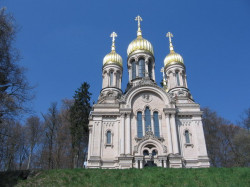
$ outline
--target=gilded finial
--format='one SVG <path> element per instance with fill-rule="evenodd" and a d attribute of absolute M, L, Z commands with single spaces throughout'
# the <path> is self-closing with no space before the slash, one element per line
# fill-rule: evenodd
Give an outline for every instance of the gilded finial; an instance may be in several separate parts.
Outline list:
<path fill-rule="evenodd" d="M 112 39 L 112 45 L 111 50 L 114 51 L 115 51 L 115 37 L 117 37 L 117 34 L 114 32 L 112 32 L 110 36 Z"/>
<path fill-rule="evenodd" d="M 135 19 L 135 21 L 138 21 L 138 29 L 137 34 L 138 38 L 140 36 L 142 36 L 142 34 L 140 26 L 140 22 L 143 21 L 141 17 L 138 15 Z"/>
<path fill-rule="evenodd" d="M 174 52 L 174 49 L 172 44 L 172 40 L 173 34 L 170 32 L 169 31 L 166 35 L 166 37 L 170 38 L 169 39 L 170 47 L 170 52 Z"/>

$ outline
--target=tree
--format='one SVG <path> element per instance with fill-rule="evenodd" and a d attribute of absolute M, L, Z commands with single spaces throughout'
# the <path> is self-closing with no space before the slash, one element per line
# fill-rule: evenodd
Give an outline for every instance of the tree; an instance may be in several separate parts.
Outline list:
<path fill-rule="evenodd" d="M 234 138 L 233 141 L 233 142 L 235 146 L 235 152 L 236 152 L 238 156 L 237 163 L 239 167 L 250 167 L 250 134 L 249 130 L 242 128 L 241 128 Z"/>
<path fill-rule="evenodd" d="M 208 108 L 204 108 L 202 109 L 203 113 L 203 119 L 202 119 L 204 127 L 204 134 L 205 136 L 207 149 L 208 155 L 210 159 L 210 164 L 213 166 L 218 166 L 219 162 L 220 147 L 219 142 L 220 144 L 221 140 L 219 133 L 219 127 L 224 123 L 224 119 L 223 119 L 219 117 L 218 116 L 216 112 L 212 111 Z"/>
<path fill-rule="evenodd" d="M 243 114 L 241 118 L 240 125 L 245 128 L 249 131 L 250 129 L 250 108 L 246 109 L 243 113 Z"/>
<path fill-rule="evenodd" d="M 239 157 L 238 162 L 238 166 L 245 167 L 249 167 L 250 165 L 250 108 L 249 108 L 245 110 L 242 115 L 241 120 L 239 123 L 239 126 L 242 127 L 234 138 L 235 150 L 238 153 Z"/>
<path fill-rule="evenodd" d="M 74 103 L 72 107 L 70 109 L 70 117 L 71 129 L 70 127 L 72 139 L 73 161 L 74 168 L 78 167 L 79 165 L 82 166 L 85 158 L 88 142 L 88 125 L 89 121 L 88 119 L 91 108 L 90 100 L 92 95 L 89 91 L 90 87 L 88 83 L 84 82 L 81 86 L 81 87 L 76 90 L 74 97 Z M 79 160 L 81 160 L 81 163 L 79 163 Z"/>
<path fill-rule="evenodd" d="M 11 118 L 19 112 L 23 111 L 27 109 L 24 105 L 28 100 L 33 99 L 29 93 L 31 89 L 24 75 L 24 68 L 20 67 L 17 63 L 20 59 L 19 55 L 17 50 L 13 47 L 16 35 L 17 27 L 14 18 L 9 14 L 5 14 L 5 8 L 0 9 L 0 124 L 4 119 Z"/>
<path fill-rule="evenodd" d="M 40 118 L 36 116 L 30 116 L 26 121 L 25 128 L 27 144 L 28 144 L 29 154 L 28 158 L 27 169 L 30 169 L 30 165 L 32 158 L 34 149 L 35 149 L 38 144 L 40 138 L 42 134 L 42 128 L 40 120 Z"/>
<path fill-rule="evenodd" d="M 48 168 L 50 169 L 54 169 L 54 160 L 53 155 L 55 143 L 56 137 L 57 132 L 60 121 L 57 108 L 57 103 L 52 103 L 49 109 L 48 108 L 48 113 L 45 115 L 43 115 L 45 121 L 44 124 L 45 138 L 45 142 L 44 153 L 47 153 L 45 157 L 48 159 Z"/>
<path fill-rule="evenodd" d="M 246 125 L 249 120 L 249 115 L 245 115 L 245 118 L 242 119 L 242 126 L 237 126 L 222 118 L 217 115 L 217 113 L 208 108 L 203 108 L 203 119 L 204 131 L 206 142 L 208 154 L 210 161 L 211 165 L 217 167 L 229 167 L 250 166 L 250 132 L 247 130 L 248 126 Z M 246 111 L 245 114 L 249 114 Z"/>

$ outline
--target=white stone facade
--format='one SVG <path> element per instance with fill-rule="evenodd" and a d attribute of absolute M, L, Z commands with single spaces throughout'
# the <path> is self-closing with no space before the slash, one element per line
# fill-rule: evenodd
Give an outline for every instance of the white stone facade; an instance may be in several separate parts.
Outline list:
<path fill-rule="evenodd" d="M 186 168 L 198 168 L 210 166 L 206 148 L 202 122 L 202 114 L 199 104 L 195 103 L 188 89 L 184 64 L 176 63 L 164 67 L 165 83 L 163 89 L 155 83 L 155 63 L 153 54 L 146 52 L 148 51 L 138 50 L 129 55 L 127 62 L 129 76 L 128 85 L 126 91 L 122 92 L 121 88 L 122 72 L 122 67 L 118 65 L 110 63 L 103 66 L 103 87 L 97 103 L 93 107 L 89 120 L 89 129 L 88 168 L 115 168 L 119 169 L 132 168 L 142 168 L 146 166 L 155 165 L 159 167 Z M 110 74 L 111 70 L 114 74 L 111 82 Z M 140 62 L 138 61 L 143 60 L 144 66 Z M 143 67 L 145 71 L 140 70 Z"/>

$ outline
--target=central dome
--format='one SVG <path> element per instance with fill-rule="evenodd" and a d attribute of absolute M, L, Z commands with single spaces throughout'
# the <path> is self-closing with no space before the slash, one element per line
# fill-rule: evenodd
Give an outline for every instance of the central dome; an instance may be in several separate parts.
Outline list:
<path fill-rule="evenodd" d="M 147 40 L 142 37 L 143 36 L 138 36 L 137 38 L 130 43 L 127 50 L 127 54 L 128 56 L 134 52 L 138 50 L 142 50 L 150 53 L 153 55 L 154 55 L 154 52 L 152 44 Z"/>

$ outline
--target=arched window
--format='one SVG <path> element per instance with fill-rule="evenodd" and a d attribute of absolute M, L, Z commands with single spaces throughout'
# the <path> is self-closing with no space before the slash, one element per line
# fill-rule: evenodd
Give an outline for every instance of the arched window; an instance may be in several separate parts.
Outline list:
<path fill-rule="evenodd" d="M 142 129 L 142 112 L 138 112 L 137 115 L 137 136 L 138 138 L 142 138 L 143 134 Z"/>
<path fill-rule="evenodd" d="M 120 77 L 120 73 L 118 71 L 116 74 L 116 87 L 120 88 L 118 87 L 121 87 L 119 85 Z"/>
<path fill-rule="evenodd" d="M 139 61 L 139 77 L 144 77 L 145 75 L 145 60 L 141 58 Z"/>
<path fill-rule="evenodd" d="M 148 63 L 148 71 L 150 79 L 152 79 L 152 62 L 150 60 Z"/>
<path fill-rule="evenodd" d="M 177 86 L 181 86 L 180 85 L 179 72 L 176 72 L 177 85 Z"/>
<path fill-rule="evenodd" d="M 158 112 L 154 112 L 153 114 L 154 126 L 154 133 L 156 137 L 160 137 L 159 127 L 159 123 Z"/>
<path fill-rule="evenodd" d="M 148 156 L 149 154 L 148 150 L 144 150 L 143 153 L 144 156 Z"/>
<path fill-rule="evenodd" d="M 156 151 L 158 150 L 153 150 L 152 152 L 152 156 L 156 156 L 158 152 Z"/>
<path fill-rule="evenodd" d="M 136 65 L 135 61 L 132 61 L 131 65 L 132 63 L 132 79 L 135 79 L 136 77 Z"/>
<path fill-rule="evenodd" d="M 187 129 L 184 134 L 185 134 L 185 137 L 186 143 L 190 143 L 190 139 L 189 132 Z"/>
<path fill-rule="evenodd" d="M 151 129 L 151 120 L 150 111 L 149 107 L 146 107 L 145 112 L 145 127 L 146 131 L 150 131 L 148 130 Z"/>
<path fill-rule="evenodd" d="M 110 85 L 112 88 L 113 84 L 113 80 L 114 72 L 112 72 L 114 71 L 110 72 Z"/>
<path fill-rule="evenodd" d="M 111 144 L 111 131 L 107 131 L 107 144 Z"/>

